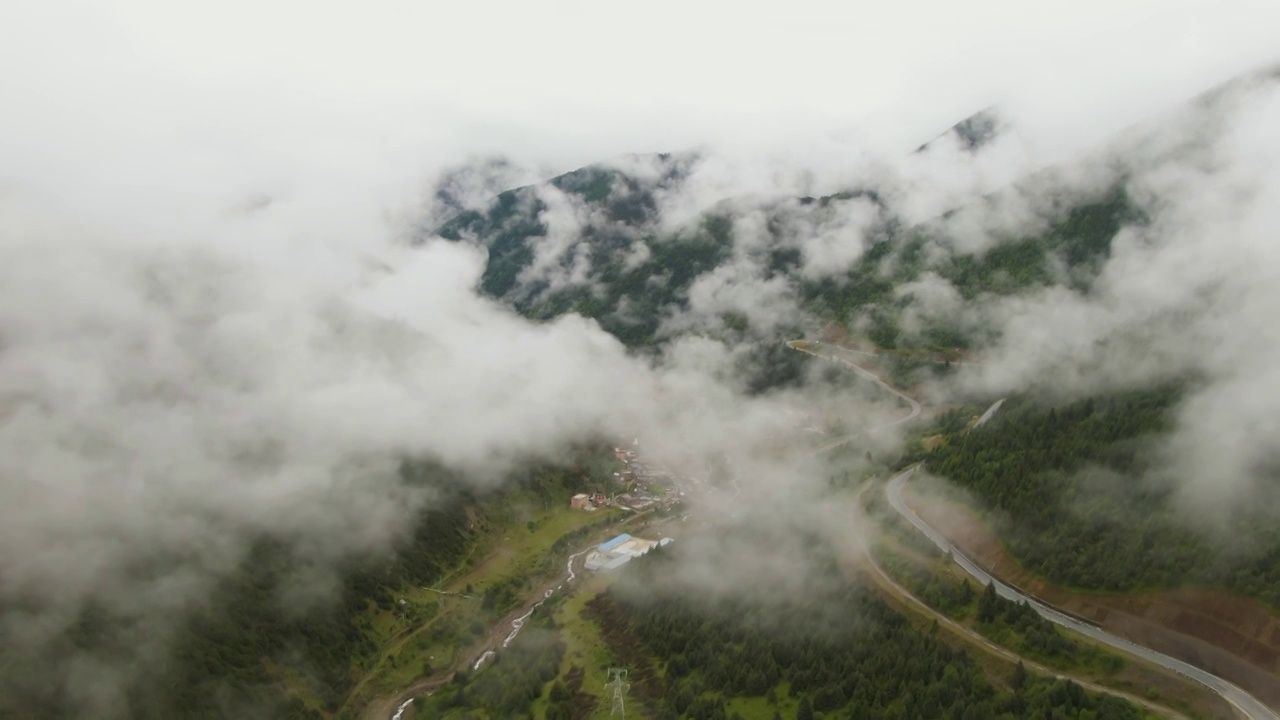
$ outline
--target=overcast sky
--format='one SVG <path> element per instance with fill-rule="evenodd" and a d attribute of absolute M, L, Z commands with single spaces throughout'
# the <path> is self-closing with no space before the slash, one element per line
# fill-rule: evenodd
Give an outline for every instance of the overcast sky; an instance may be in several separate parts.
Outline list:
<path fill-rule="evenodd" d="M 562 170 L 622 152 L 668 150 L 713 141 L 765 145 L 781 139 L 842 139 L 910 145 L 989 103 L 1004 103 L 1042 144 L 1088 127 L 1097 135 L 1274 57 L 1280 4 L 1263 0 L 1088 0 L 856 3 L 821 0 L 767 3 L 655 1 L 628 3 L 557 0 L 449 2 L 377 0 L 356 3 L 242 0 L 196 3 L 132 0 L 18 1 L 0 8 L 0 80 L 6 99 L 0 130 L 1 173 L 34 172 L 46 177 L 56 167 L 83 167 L 84 152 L 125 162 L 107 147 L 135 142 L 200 144 L 210 165 L 235 156 L 234 173 L 271 177 L 315 162 L 362 172 L 376 165 L 383 183 L 459 154 L 497 151 Z"/>

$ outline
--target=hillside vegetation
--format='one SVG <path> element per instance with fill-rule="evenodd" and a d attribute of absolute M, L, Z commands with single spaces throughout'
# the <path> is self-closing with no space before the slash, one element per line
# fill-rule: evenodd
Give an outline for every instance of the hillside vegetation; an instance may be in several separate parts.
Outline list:
<path fill-rule="evenodd" d="M 699 160 L 693 156 L 661 155 L 637 159 L 647 172 L 627 172 L 625 163 L 586 167 L 538 185 L 502 191 L 484 210 L 467 210 L 425 233 L 480 245 L 489 253 L 480 289 L 535 322 L 575 313 L 593 319 L 636 354 L 656 355 L 673 339 L 692 332 L 735 347 L 739 387 L 753 394 L 797 384 L 806 376 L 809 357 L 779 343 L 831 326 L 883 351 L 894 383 L 904 386 L 950 371 L 949 361 L 992 345 L 998 331 L 963 311 L 964 303 L 1022 294 L 1058 284 L 1087 294 L 1109 256 L 1118 231 L 1147 221 L 1122 184 L 1051 203 L 1036 231 L 995 238 L 985 250 L 961 251 L 943 218 L 909 225 L 888 205 L 882 188 L 860 187 L 821 197 L 734 198 L 700 209 L 678 227 L 662 221 L 663 201 L 678 194 Z M 382 554 L 349 559 L 333 568 L 331 590 L 293 601 L 313 561 L 280 537 L 257 536 L 237 568 L 222 574 L 196 612 L 178 623 L 163 670 L 140 669 L 120 700 L 132 717 L 199 718 L 261 716 L 290 719 L 355 717 L 360 702 L 451 666 L 507 612 L 526 600 L 535 576 L 562 569 L 562 553 L 600 528 L 573 521 L 537 527 L 590 477 L 606 477 L 598 448 L 514 474 L 500 491 L 483 492 L 432 462 L 405 463 L 401 481 L 434 494 L 400 542 Z M 649 592 L 674 558 L 664 551 L 631 563 L 616 585 L 581 598 L 557 597 L 536 613 L 518 643 L 479 674 L 463 673 L 425 705 L 449 718 L 588 718 L 601 700 L 601 674 L 615 661 L 631 669 L 637 703 L 652 718 L 944 718 L 1141 718 L 1138 708 L 1069 683 L 1024 674 L 990 678 L 975 662 L 846 579 L 799 597 L 721 600 Z M 990 508 L 1014 555 L 1035 572 L 1067 585 L 1104 591 L 1193 584 L 1220 585 L 1280 606 L 1280 530 L 1264 511 L 1272 496 L 1231 518 L 1237 542 L 1226 553 L 1213 535 L 1188 530 L 1155 455 L 1182 390 L 1171 384 L 1053 406 L 1013 397 L 990 424 L 969 432 L 970 407 L 942 416 L 933 449 L 919 454 L 932 472 L 951 478 Z M 61 719 L 83 715 L 68 699 L 66 657 L 89 657 L 102 664 L 127 656 L 133 621 L 91 604 L 42 659 L 0 655 L 7 684 L 0 689 L 0 717 Z M 948 597 L 926 583 L 921 590 L 949 611 L 969 613 L 988 630 L 1017 636 L 1026 651 L 1062 658 L 1076 652 L 1027 611 L 975 593 Z M 743 308 L 697 316 L 694 290 L 702 279 L 740 272 L 775 289 L 787 307 L 766 323 Z M 802 244 L 820 231 L 841 228 L 854 207 L 874 218 L 861 228 L 862 252 L 846 266 L 808 272 Z M 474 572 L 505 532 L 516 536 L 492 577 L 457 581 L 475 602 L 456 613 L 428 589 L 464 569 Z M 960 299 L 949 310 L 920 315 L 910 285 L 941 282 Z M 998 130 L 994 116 L 983 115 L 952 130 L 967 148 L 977 148 Z M 543 514 L 511 512 L 517 500 L 542 508 Z M 824 559 L 827 577 L 840 577 L 833 561 Z M 3 615 L 21 617 L 20 601 Z M 977 202 L 999 204 L 1000 193 Z"/>
<path fill-rule="evenodd" d="M 1026 717 L 1139 719 L 1150 715 L 1115 697 L 1087 692 L 1074 683 L 1040 677 L 1019 668 L 992 678 L 965 653 L 949 646 L 927 629 L 914 626 L 865 589 L 841 577 L 829 558 L 817 567 L 835 581 L 819 583 L 811 595 L 762 599 L 746 588 L 736 598 L 713 600 L 692 592 L 653 592 L 670 573 L 674 558 L 668 550 L 656 550 L 632 563 L 603 590 L 584 589 L 578 598 L 556 598 L 535 612 L 525 633 L 491 667 L 479 673 L 462 673 L 448 686 L 415 704 L 418 713 L 447 720 L 515 718 L 583 720 L 609 713 L 611 693 L 604 687 L 610 666 L 627 668 L 630 686 L 626 693 L 628 716 L 667 720 L 718 720 L 792 718 L 927 718 L 1001 720 Z"/>
<path fill-rule="evenodd" d="M 1177 385 L 1103 396 L 1052 407 L 1023 398 L 1012 398 L 988 424 L 971 432 L 965 429 L 970 412 L 963 408 L 940 421 L 950 432 L 945 441 L 925 456 L 929 471 L 950 478 L 991 509 L 1011 553 L 1031 570 L 1057 582 L 1074 587 L 1117 591 L 1193 584 L 1223 586 L 1280 607 L 1280 534 L 1264 502 L 1235 509 L 1230 524 L 1234 529 L 1230 540 L 1190 522 L 1185 508 L 1176 507 L 1173 484 L 1159 476 L 1159 440 L 1169 427 L 1171 410 L 1181 395 Z"/>
<path fill-rule="evenodd" d="M 608 635 L 633 637 L 641 645 L 627 652 L 637 690 L 660 718 L 729 718 L 752 707 L 768 709 L 760 717 L 953 718 L 967 720 L 1032 717 L 1089 718 L 1144 718 L 1140 709 L 1114 698 L 1086 692 L 1076 684 L 1014 672 L 1011 677 L 987 678 L 970 657 L 911 624 L 863 587 L 843 580 L 805 597 L 703 601 L 687 594 L 654 594 L 645 590 L 659 583 L 670 556 L 655 552 L 595 602 L 595 612 Z M 830 566 L 831 577 L 840 573 Z"/>
<path fill-rule="evenodd" d="M 483 552 L 496 531 L 533 533 L 534 522 L 512 508 L 522 498 L 554 498 L 557 510 L 569 494 L 587 488 L 586 477 L 608 457 L 597 449 L 584 449 L 558 465 L 535 465 L 514 474 L 500 492 L 481 492 L 464 478 L 428 461 L 405 462 L 401 469 L 401 482 L 430 492 L 436 497 L 413 519 L 411 532 L 382 555 L 353 558 L 334 569 L 336 588 L 299 594 L 297 581 L 313 568 L 312 562 L 283 540 L 259 537 L 237 568 L 221 579 L 196 612 L 175 629 L 161 672 L 141 672 L 123 700 L 129 717 L 197 720 L 245 716 L 298 719 L 357 716 L 346 700 L 362 678 L 374 672 L 390 642 L 442 615 L 434 595 L 420 588 L 435 585 L 476 553 Z M 40 658 L 6 659 L 6 690 L 0 694 L 0 717 L 53 719 L 83 717 L 85 709 L 69 702 L 64 688 Z M 422 638 L 436 647 L 463 649 L 527 594 L 523 574 L 487 578 L 468 613 L 454 613 L 467 622 L 444 622 Z M 105 660 L 128 651 L 129 622 L 91 604 L 52 651 L 63 657 L 90 656 Z M 560 570 L 560 557 L 531 559 L 530 568 Z M 563 552 L 567 543 L 581 541 L 581 531 L 569 531 L 553 549 Z M 408 669 L 411 678 L 427 674 L 425 647 L 417 666 Z M 584 523 L 592 518 L 580 513 L 574 516 Z M 391 670 L 403 658 L 391 657 Z"/>
<path fill-rule="evenodd" d="M 989 249 L 962 253 L 947 232 L 945 218 L 908 227 L 884 204 L 875 188 L 851 190 L 827 196 L 718 203 L 676 230 L 663 230 L 658 222 L 661 194 L 676 191 L 692 160 L 679 162 L 664 155 L 666 172 L 658 181 L 641 181 L 616 168 L 594 165 L 555 178 L 542 185 L 514 189 L 498 195 L 485 211 L 465 212 L 434 231 L 442 238 L 480 243 L 490 255 L 481 282 L 482 290 L 536 321 L 573 312 L 591 318 L 637 353 L 651 353 L 688 328 L 674 321 L 690 311 L 691 287 L 731 266 L 749 269 L 758 282 L 783 282 L 798 311 L 783 327 L 758 328 L 746 313 L 726 312 L 715 318 L 701 318 L 695 329 L 748 351 L 739 369 L 752 393 L 798 382 L 800 360 L 779 353 L 777 338 L 800 337 L 830 321 L 853 328 L 871 344 L 894 352 L 894 378 L 909 384 L 944 368 L 931 360 L 994 342 L 993 329 L 965 320 L 960 308 L 903 322 L 915 299 L 904 287 L 931 277 L 951 285 L 962 301 L 1029 292 L 1058 283 L 1086 291 L 1110 254 L 1112 239 L 1123 226 L 1146 221 L 1120 186 L 1066 203 L 1044 219 L 1043 230 L 1030 235 L 994 238 Z M 865 233 L 866 250 L 849 265 L 816 279 L 803 272 L 800 244 L 827 225 L 839 223 L 855 203 L 875 209 L 876 218 Z M 552 230 L 545 193 L 563 195 L 575 209 L 573 227 Z M 536 256 L 554 242 L 569 240 L 550 271 L 561 279 L 554 286 L 534 270 Z M 764 216 L 747 245 L 735 232 L 736 221 L 750 215 Z M 1019 192 L 1016 186 L 977 201 L 994 206 Z"/>

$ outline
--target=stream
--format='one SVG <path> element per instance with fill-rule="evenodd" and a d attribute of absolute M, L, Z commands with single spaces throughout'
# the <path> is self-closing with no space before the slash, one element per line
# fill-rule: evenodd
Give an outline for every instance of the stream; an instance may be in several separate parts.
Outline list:
<path fill-rule="evenodd" d="M 556 592 L 564 588 L 563 582 L 555 587 L 547 590 L 544 594 L 542 599 L 530 607 L 526 613 L 512 620 L 511 625 L 511 631 L 502 642 L 501 648 L 507 648 L 518 635 L 528 618 L 548 599 Z M 566 563 L 567 574 L 564 582 L 571 582 L 577 577 L 572 567 L 575 560 L 591 550 L 587 549 L 574 554 L 569 557 Z M 496 655 L 496 648 L 485 651 L 476 661 L 473 666 L 473 671 L 478 671 Z"/>
<path fill-rule="evenodd" d="M 410 698 L 401 704 L 396 710 L 391 720 L 400 720 L 409 706 L 413 703 L 414 699 Z"/>

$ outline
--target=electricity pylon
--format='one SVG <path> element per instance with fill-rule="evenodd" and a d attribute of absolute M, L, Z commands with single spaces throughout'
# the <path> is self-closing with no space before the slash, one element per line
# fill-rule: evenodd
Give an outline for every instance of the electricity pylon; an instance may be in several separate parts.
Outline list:
<path fill-rule="evenodd" d="M 604 687 L 613 689 L 613 702 L 610 717 L 618 716 L 625 717 L 624 693 L 631 686 L 627 679 L 627 670 L 622 668 L 609 668 L 610 681 Z"/>

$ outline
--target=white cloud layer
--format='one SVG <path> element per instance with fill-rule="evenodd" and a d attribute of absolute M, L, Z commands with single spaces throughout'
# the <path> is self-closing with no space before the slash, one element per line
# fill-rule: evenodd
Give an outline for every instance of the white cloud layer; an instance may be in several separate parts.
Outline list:
<path fill-rule="evenodd" d="M 706 338 L 684 338 L 657 368 L 633 357 L 591 322 L 573 316 L 533 326 L 475 293 L 482 260 L 471 248 L 435 242 L 415 252 L 400 245 L 401 224 L 439 173 L 470 157 L 504 155 L 512 164 L 451 177 L 451 200 L 426 199 L 431 218 L 468 206 L 499 187 L 624 153 L 712 147 L 716 155 L 680 195 L 663 198 L 666 220 L 679 222 L 731 195 L 824 194 L 865 178 L 885 179 L 889 199 L 911 219 L 926 219 L 1271 57 L 1280 4 L 1238 2 L 1021 2 L 793 3 L 406 2 L 20 2 L 0 5 L 0 508 L 0 596 L 35 597 L 53 609 L 38 623 L 8 617 L 3 628 L 19 649 L 56 634 L 89 595 L 141 617 L 179 612 L 240 556 L 239 536 L 262 530 L 301 540 L 322 560 L 385 545 L 416 501 L 389 481 L 395 454 L 424 453 L 488 474 L 521 453 L 544 452 L 594 432 L 648 432 L 659 452 L 734 453 L 777 498 L 777 483 L 821 479 L 821 468 L 791 474 L 792 462 L 764 456 L 756 441 L 791 433 L 786 396 L 746 401 L 718 379 L 731 352 Z M 1191 401 L 1186 432 L 1210 436 L 1207 423 L 1248 407 L 1255 431 L 1221 441 L 1243 447 L 1275 434 L 1263 402 L 1226 405 L 1262 381 L 1277 387 L 1266 353 L 1241 366 L 1254 344 L 1273 340 L 1275 191 L 1269 124 L 1243 123 L 1221 151 L 1232 169 L 1207 188 L 1194 167 L 1144 178 L 1194 203 L 1164 219 L 1169 246 L 1156 252 L 1127 236 L 1097 298 L 1042 296 L 999 308 L 1020 351 L 1004 358 L 1001 379 L 1023 379 L 1053 364 L 1025 348 L 1046 347 L 1045 327 L 1059 329 L 1052 362 L 1094 362 L 1092 342 L 1214 292 L 1241 309 L 1224 325 L 1209 311 L 1186 329 L 1204 350 L 1197 359 L 1159 342 L 1152 353 L 1208 373 L 1228 392 Z M 762 330 L 784 325 L 796 300 L 784 282 L 759 278 L 762 218 L 746 217 L 733 262 L 694 285 L 693 312 L 713 316 L 736 309 Z M 900 160 L 923 140 L 997 101 L 1019 134 L 972 162 L 951 149 Z M 822 226 L 801 255 L 810 275 L 859 257 L 871 210 Z M 544 280 L 589 259 L 570 249 L 582 213 L 568 202 L 548 203 L 552 240 L 530 273 Z M 125 583 L 132 560 L 163 555 L 184 560 L 146 587 Z M 972 221 L 975 248 L 992 217 L 1015 227 L 1036 214 L 1007 211 Z M 954 301 L 950 289 L 928 280 L 912 290 L 926 304 Z M 1276 120 L 1271 105 L 1251 117 Z"/>

